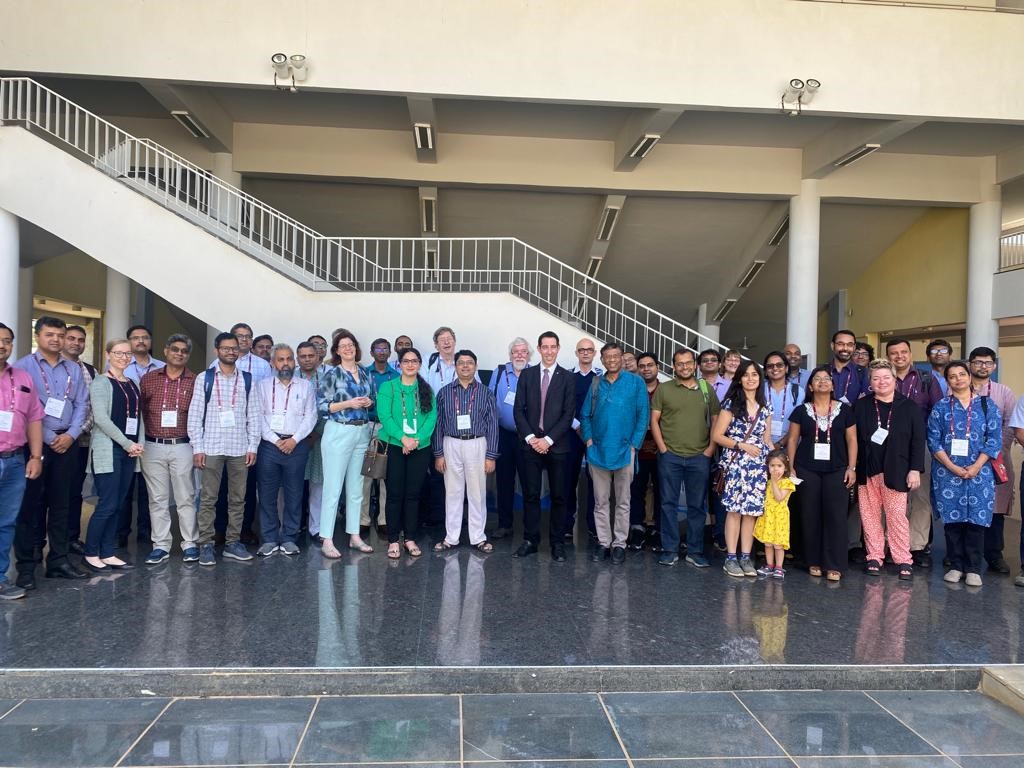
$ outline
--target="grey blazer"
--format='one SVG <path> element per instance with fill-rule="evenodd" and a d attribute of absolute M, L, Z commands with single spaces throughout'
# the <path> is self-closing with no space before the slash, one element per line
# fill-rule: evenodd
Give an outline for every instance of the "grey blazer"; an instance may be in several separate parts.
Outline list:
<path fill-rule="evenodd" d="M 89 463 L 94 473 L 113 473 L 113 443 L 115 442 L 127 451 L 134 442 L 143 443 L 146 438 L 140 405 L 139 424 L 139 434 L 136 441 L 129 439 L 111 419 L 112 393 L 112 383 L 110 377 L 100 373 L 90 384 L 90 398 L 94 424 L 91 436 Z M 141 471 L 138 458 L 135 463 L 135 472 Z"/>

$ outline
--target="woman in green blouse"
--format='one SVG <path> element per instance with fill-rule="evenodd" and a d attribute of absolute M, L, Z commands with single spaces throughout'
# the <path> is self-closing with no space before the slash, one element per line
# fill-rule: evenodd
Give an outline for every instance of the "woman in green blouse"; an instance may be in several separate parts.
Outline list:
<path fill-rule="evenodd" d="M 383 383 L 377 394 L 377 412 L 380 423 L 379 438 L 387 444 L 386 506 L 385 512 L 389 544 L 387 553 L 389 558 L 397 559 L 401 557 L 400 534 L 404 532 L 405 539 L 404 546 L 410 556 L 418 558 L 422 553 L 416 542 L 419 524 L 418 513 L 421 490 L 431 461 L 431 438 L 436 422 L 436 406 L 432 390 L 419 373 L 422 357 L 414 347 L 403 351 L 400 356 L 400 377 Z"/>

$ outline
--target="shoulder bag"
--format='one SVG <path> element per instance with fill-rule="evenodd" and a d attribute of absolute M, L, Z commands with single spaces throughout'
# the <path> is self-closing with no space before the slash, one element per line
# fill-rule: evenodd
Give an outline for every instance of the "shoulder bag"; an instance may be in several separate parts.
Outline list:
<path fill-rule="evenodd" d="M 365 453 L 361 469 L 361 475 L 372 479 L 381 480 L 385 478 L 387 469 L 387 460 L 386 445 L 377 437 L 378 425 L 374 427 Z"/>

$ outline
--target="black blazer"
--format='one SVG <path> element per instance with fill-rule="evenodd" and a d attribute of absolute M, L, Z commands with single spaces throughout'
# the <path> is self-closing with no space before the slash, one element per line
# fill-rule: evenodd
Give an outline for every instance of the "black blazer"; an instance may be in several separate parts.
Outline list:
<path fill-rule="evenodd" d="M 553 442 L 549 452 L 564 453 L 570 450 L 569 436 L 575 412 L 575 377 L 567 370 L 556 364 L 552 372 L 545 403 L 545 430 L 540 429 L 540 388 L 542 365 L 531 365 L 520 374 L 513 411 L 518 434 L 521 440 L 532 434 L 537 437 L 549 437 Z"/>
<path fill-rule="evenodd" d="M 886 440 L 883 467 L 884 482 L 887 487 L 898 492 L 908 492 L 906 476 L 910 470 L 924 471 L 926 438 L 925 425 L 923 412 L 915 402 L 896 392 L 894 398 L 888 436 Z M 870 394 L 856 401 L 854 412 L 858 441 L 857 483 L 862 485 L 867 483 L 866 466 L 867 449 L 871 444 L 871 437 L 878 427 L 874 396 Z"/>

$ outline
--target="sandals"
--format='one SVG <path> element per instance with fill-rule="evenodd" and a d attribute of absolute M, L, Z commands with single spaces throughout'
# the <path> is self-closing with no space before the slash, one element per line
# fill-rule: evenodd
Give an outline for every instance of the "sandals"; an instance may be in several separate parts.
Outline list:
<path fill-rule="evenodd" d="M 490 541 L 486 540 L 486 539 L 474 545 L 473 545 L 479 552 L 487 554 L 491 553 L 493 550 L 493 546 Z"/>
<path fill-rule="evenodd" d="M 823 574 L 822 569 L 818 566 L 810 566 L 809 570 L 809 574 L 813 577 L 821 577 Z"/>
<path fill-rule="evenodd" d="M 387 555 L 388 559 L 396 560 L 400 559 L 401 555 L 401 545 L 397 542 L 388 544 Z"/>
<path fill-rule="evenodd" d="M 443 552 L 452 550 L 457 548 L 457 545 L 451 544 L 444 539 L 443 539 L 435 544 L 433 548 L 433 552 Z"/>
<path fill-rule="evenodd" d="M 405 548 L 407 552 L 410 556 L 415 558 L 421 556 L 422 552 L 421 550 L 414 541 L 405 541 Z"/>
<path fill-rule="evenodd" d="M 841 573 L 839 571 L 829 570 L 826 575 L 827 580 L 831 582 L 836 582 L 840 581 L 841 577 Z"/>
<path fill-rule="evenodd" d="M 879 576 L 881 572 L 881 563 L 876 560 L 867 560 L 865 568 L 867 575 Z"/>
<path fill-rule="evenodd" d="M 901 580 L 911 580 L 913 577 L 913 567 L 909 564 L 902 564 L 899 566 L 898 577 Z"/>
<path fill-rule="evenodd" d="M 333 543 L 333 541 L 329 539 L 325 539 L 321 549 L 322 555 L 330 559 L 338 559 L 342 556 Z"/>
<path fill-rule="evenodd" d="M 354 543 L 350 539 L 349 546 L 348 544 L 349 549 L 356 550 L 362 553 L 371 553 L 374 551 L 372 547 L 363 541 L 361 539 L 358 544 Z"/>

